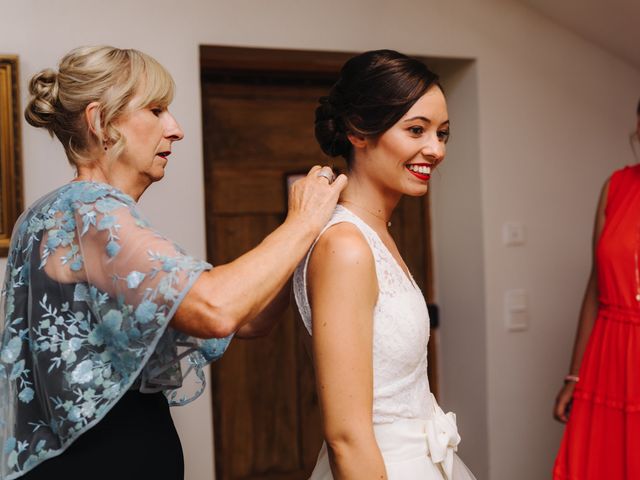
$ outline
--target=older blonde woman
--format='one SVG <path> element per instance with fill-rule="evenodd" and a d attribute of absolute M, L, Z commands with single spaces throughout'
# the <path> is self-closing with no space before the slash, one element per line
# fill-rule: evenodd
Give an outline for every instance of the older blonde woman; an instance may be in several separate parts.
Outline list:
<path fill-rule="evenodd" d="M 30 84 L 31 98 L 24 116 L 31 125 L 44 128 L 60 140 L 77 174 L 74 180 L 39 199 L 19 218 L 12 240 L 4 286 L 3 327 L 0 350 L 0 479 L 150 478 L 179 479 L 183 477 L 182 450 L 167 408 L 172 404 L 185 404 L 202 392 L 203 366 L 222 355 L 233 334 L 251 336 L 269 328 L 268 312 L 277 311 L 285 301 L 285 284 L 330 215 L 347 178 L 339 177 L 333 184 L 329 168 L 314 167 L 306 178 L 293 186 L 287 220 L 257 247 L 231 263 L 214 268 L 188 254 L 148 225 L 135 203 L 152 183 L 162 179 L 175 141 L 183 139 L 183 131 L 167 109 L 173 94 L 173 80 L 161 65 L 143 52 L 105 47 L 87 47 L 74 50 L 62 58 L 58 71 L 44 70 L 33 77 Z M 192 372 L 201 383 L 195 392 L 182 392 L 183 378 Z"/>

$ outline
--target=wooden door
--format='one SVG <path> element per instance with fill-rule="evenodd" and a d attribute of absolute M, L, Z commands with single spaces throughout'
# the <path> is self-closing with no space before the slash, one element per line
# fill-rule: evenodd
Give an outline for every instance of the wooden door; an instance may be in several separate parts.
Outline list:
<path fill-rule="evenodd" d="M 346 55 L 338 53 L 330 69 L 323 54 L 304 57 L 305 69 L 300 67 L 300 52 L 267 51 L 204 47 L 201 51 L 203 68 L 202 89 L 204 145 L 204 166 L 208 259 L 214 265 L 228 262 L 255 246 L 284 219 L 286 208 L 286 178 L 288 174 L 307 171 L 312 165 L 335 162 L 322 154 L 313 137 L 313 116 L 318 97 L 325 95 Z M 247 341 L 234 340 L 225 355 L 212 369 L 216 472 L 217 480 L 305 480 L 313 468 L 321 443 L 320 415 L 311 362 L 300 340 L 304 327 L 294 319 L 290 308 L 267 338 Z M 425 199 L 405 199 L 394 215 L 392 230 L 401 251 L 418 284 L 423 287 L 429 283 L 428 211 Z M 298 69 L 283 60 L 295 58 Z M 337 160 L 337 166 L 344 169 L 344 164 Z"/>

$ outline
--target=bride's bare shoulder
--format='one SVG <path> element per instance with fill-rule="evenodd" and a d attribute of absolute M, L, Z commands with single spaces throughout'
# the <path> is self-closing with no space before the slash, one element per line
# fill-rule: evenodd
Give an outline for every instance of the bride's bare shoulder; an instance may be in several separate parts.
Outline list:
<path fill-rule="evenodd" d="M 332 321 L 323 315 L 327 312 L 324 306 L 330 306 L 330 315 L 341 325 L 346 317 L 352 320 L 360 314 L 371 323 L 371 314 L 378 297 L 378 286 L 374 256 L 364 235 L 355 225 L 346 222 L 337 224 L 328 228 L 318 241 L 310 259 L 307 271 L 307 285 L 309 289 L 311 305 L 314 310 L 314 322 L 319 318 L 323 318 L 323 326 Z"/>
<path fill-rule="evenodd" d="M 350 267 L 365 271 L 369 270 L 374 267 L 374 260 L 372 252 L 363 234 L 357 226 L 348 222 L 342 222 L 333 225 L 326 230 L 318 240 L 310 258 L 310 268 L 312 269 L 319 266 L 324 268 L 343 267 Z"/>

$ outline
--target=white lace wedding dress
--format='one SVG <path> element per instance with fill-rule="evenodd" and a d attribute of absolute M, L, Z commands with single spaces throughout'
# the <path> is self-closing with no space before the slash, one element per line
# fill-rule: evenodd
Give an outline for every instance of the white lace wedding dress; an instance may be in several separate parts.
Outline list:
<path fill-rule="evenodd" d="M 455 453 L 460 440 L 454 413 L 443 413 L 430 391 L 427 374 L 427 346 L 429 338 L 429 317 L 424 297 L 413 279 L 408 277 L 375 232 L 361 219 L 345 207 L 338 205 L 333 216 L 321 234 L 332 225 L 343 222 L 352 223 L 360 230 L 372 250 L 375 262 L 379 293 L 373 316 L 374 327 L 373 342 L 373 421 L 376 438 L 384 460 L 389 480 L 475 480 L 473 475 Z M 312 248 L 295 272 L 293 282 L 295 299 L 302 319 L 308 332 L 312 334 L 312 313 L 307 296 L 306 270 Z M 332 480 L 326 444 L 323 445 L 310 480 Z"/>

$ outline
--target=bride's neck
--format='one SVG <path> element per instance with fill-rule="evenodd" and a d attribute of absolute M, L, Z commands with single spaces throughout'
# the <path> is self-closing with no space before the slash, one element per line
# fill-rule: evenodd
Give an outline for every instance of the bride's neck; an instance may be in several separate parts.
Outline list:
<path fill-rule="evenodd" d="M 360 216 L 365 217 L 367 222 L 370 226 L 380 228 L 386 231 L 388 225 L 392 214 L 402 195 L 396 192 L 385 192 L 368 178 L 355 172 L 349 173 L 349 183 L 340 196 L 340 203 Z"/>

